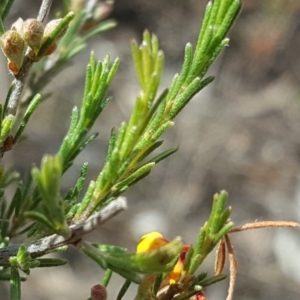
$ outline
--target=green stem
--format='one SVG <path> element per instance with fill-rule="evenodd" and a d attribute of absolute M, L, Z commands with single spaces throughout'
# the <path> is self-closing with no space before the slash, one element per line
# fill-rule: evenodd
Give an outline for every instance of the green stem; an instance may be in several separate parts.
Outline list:
<path fill-rule="evenodd" d="M 105 286 L 106 287 L 107 287 L 113 273 L 111 269 L 107 269 L 105 272 L 105 273 L 102 280 L 101 285 Z"/>

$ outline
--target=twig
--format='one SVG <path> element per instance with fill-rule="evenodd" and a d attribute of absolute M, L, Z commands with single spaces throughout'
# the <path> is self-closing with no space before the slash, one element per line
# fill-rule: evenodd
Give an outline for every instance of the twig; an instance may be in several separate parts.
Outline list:
<path fill-rule="evenodd" d="M 71 225 L 70 228 L 72 232 L 71 237 L 67 238 L 67 239 L 61 236 L 56 234 L 43 238 L 32 243 L 25 243 L 25 246 L 31 257 L 34 258 L 42 256 L 51 251 L 59 247 L 67 245 L 75 245 L 80 242 L 84 235 L 88 234 L 92 231 L 98 226 L 103 224 L 116 215 L 122 211 L 127 210 L 127 202 L 125 197 L 118 197 L 118 198 L 109 203 L 109 204 L 82 223 Z M 19 248 L 22 244 L 13 244 L 0 250 L 0 265 L 9 265 L 9 258 L 12 256 L 16 256 Z"/>
<path fill-rule="evenodd" d="M 300 223 L 291 221 L 263 221 L 261 222 L 247 223 L 242 226 L 233 228 L 229 233 L 234 233 L 252 229 L 267 228 L 281 227 L 300 228 Z"/>
<path fill-rule="evenodd" d="M 48 14 L 49 14 L 50 8 L 52 5 L 53 0 L 43 0 L 42 5 L 41 3 L 40 9 L 38 14 L 37 19 L 38 20 L 44 23 L 47 18 Z"/>
<path fill-rule="evenodd" d="M 25 84 L 26 79 L 29 73 L 29 71 L 33 63 L 30 59 L 26 56 L 18 74 L 15 77 L 14 84 L 15 84 L 8 103 L 7 112 L 6 114 L 9 115 L 9 114 L 16 115 L 20 100 Z M 37 19 L 41 21 L 44 21 L 48 14 L 53 0 L 43 0 L 40 9 Z"/>
<path fill-rule="evenodd" d="M 20 69 L 19 73 L 15 76 L 14 83 L 14 88 L 10 96 L 8 104 L 7 109 L 6 115 L 16 115 L 20 100 L 25 84 L 26 79 L 28 75 L 30 69 L 33 63 L 34 62 L 27 57 L 25 57 L 22 67 Z"/>

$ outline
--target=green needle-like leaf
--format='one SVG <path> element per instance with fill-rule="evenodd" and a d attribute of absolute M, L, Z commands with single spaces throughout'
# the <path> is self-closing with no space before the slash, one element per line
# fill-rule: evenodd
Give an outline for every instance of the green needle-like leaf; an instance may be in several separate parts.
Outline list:
<path fill-rule="evenodd" d="M 120 61 L 116 59 L 111 68 L 109 67 L 110 63 L 110 59 L 107 55 L 103 62 L 96 62 L 93 52 L 90 57 L 90 61 L 86 71 L 86 78 L 85 87 L 83 95 L 83 101 L 81 109 L 74 108 L 69 129 L 60 148 L 59 153 L 62 156 L 64 164 L 64 171 L 70 166 L 76 157 L 97 135 L 93 135 L 86 140 L 86 136 L 96 120 L 109 101 L 106 97 L 106 91 L 117 70 Z"/>
<path fill-rule="evenodd" d="M 183 90 L 185 86 L 184 84 L 192 63 L 193 58 L 193 54 L 192 45 L 188 43 L 185 48 L 184 62 L 182 68 L 180 75 L 175 76 L 170 88 L 170 91 L 168 95 L 168 100 L 170 101 L 174 100 L 178 93 L 182 88 Z"/>
<path fill-rule="evenodd" d="M 0 281 L 10 281 L 11 279 L 11 274 L 0 272 Z M 26 277 L 21 277 L 20 275 L 20 281 L 22 282 L 26 281 Z"/>
<path fill-rule="evenodd" d="M 41 47 L 38 52 L 37 56 L 40 57 L 41 57 L 46 53 L 50 46 L 54 44 L 57 39 L 65 30 L 74 17 L 75 16 L 73 12 L 69 12 L 59 23 L 53 31 L 43 43 Z"/>
<path fill-rule="evenodd" d="M 89 39 L 97 34 L 111 29 L 117 26 L 117 22 L 113 20 L 107 20 L 102 22 L 87 34 L 82 37 L 83 41 L 85 41 Z"/>
<path fill-rule="evenodd" d="M 11 134 L 12 129 L 15 122 L 15 116 L 10 114 L 11 115 L 6 116 L 2 121 L 1 127 L 0 138 L 0 143 L 3 143 L 7 137 Z"/>
<path fill-rule="evenodd" d="M 226 191 L 221 191 L 221 193 L 219 194 L 215 194 L 214 196 L 212 209 L 210 218 L 209 218 L 207 226 L 209 229 L 211 234 L 217 234 L 224 224 L 221 224 L 220 221 L 221 221 L 223 212 L 224 212 L 225 206 L 227 202 L 228 195 Z"/>
<path fill-rule="evenodd" d="M 21 298 L 21 282 L 19 272 L 17 268 L 13 267 L 11 267 L 11 271 L 10 286 L 11 296 L 11 300 L 20 300 Z"/>
<path fill-rule="evenodd" d="M 146 164 L 143 166 L 137 169 L 133 174 L 129 176 L 124 180 L 112 187 L 112 190 L 118 190 L 125 186 L 129 186 L 145 177 L 147 175 L 148 175 L 152 168 L 154 167 L 155 163 L 153 162 Z"/>
<path fill-rule="evenodd" d="M 186 254 L 184 262 L 184 265 L 183 270 L 189 270 L 192 260 L 192 259 L 194 255 L 194 248 L 191 246 Z"/>
<path fill-rule="evenodd" d="M 13 139 L 14 144 L 18 143 L 17 142 L 20 138 L 31 116 L 35 110 L 42 99 L 42 96 L 38 94 L 32 100 L 25 113 L 22 121 L 18 128 L 16 133 Z"/>
<path fill-rule="evenodd" d="M 12 6 L 14 2 L 14 0 L 9 0 L 5 1 L 5 6 L 4 3 L 2 4 L 1 15 L 1 19 L 3 22 L 9 13 Z M 3 0 L 2 2 L 4 2 Z"/>
<path fill-rule="evenodd" d="M 86 161 L 82 166 L 80 175 L 73 189 L 67 194 L 65 198 L 68 202 L 68 205 L 74 205 L 78 199 L 78 197 L 83 188 L 83 186 L 85 182 L 88 170 L 88 164 Z"/>
<path fill-rule="evenodd" d="M 51 224 L 51 228 L 54 228 L 56 232 L 64 236 L 69 236 L 70 230 L 66 222 L 62 196 L 60 194 L 60 183 L 63 170 L 62 158 L 59 156 L 44 156 L 42 161 L 40 170 L 36 167 L 32 169 L 32 175 L 36 183 L 42 199 L 41 204 L 41 208 L 43 212 L 44 216 L 42 220 L 47 223 L 48 220 Z M 37 219 L 42 217 L 36 212 L 30 212 L 31 216 L 35 216 Z"/>
<path fill-rule="evenodd" d="M 209 77 L 201 81 L 199 77 L 197 77 L 182 91 L 181 95 L 180 93 L 174 102 L 174 103 L 169 113 L 170 118 L 174 118 L 184 107 L 191 99 L 191 98 L 206 86 L 213 81 L 214 77 Z"/>
<path fill-rule="evenodd" d="M 131 281 L 128 279 L 127 279 L 122 286 L 117 296 L 116 300 L 121 300 L 125 294 L 128 290 L 132 282 L 133 281 Z"/>
<path fill-rule="evenodd" d="M 35 211 L 27 211 L 22 215 L 26 218 L 29 218 L 40 223 L 45 225 L 45 226 L 50 228 L 51 229 L 55 231 L 55 228 L 51 221 L 42 213 Z"/>
<path fill-rule="evenodd" d="M 227 276 L 224 274 L 219 274 L 221 275 L 214 276 L 210 278 L 205 279 L 199 282 L 198 284 L 204 287 L 214 284 L 225 279 L 226 279 Z"/>
<path fill-rule="evenodd" d="M 113 273 L 112 270 L 108 269 L 105 272 L 105 273 L 101 282 L 101 286 L 102 285 L 105 287 L 107 287 L 110 281 L 111 277 Z"/>
<path fill-rule="evenodd" d="M 150 161 L 146 163 L 153 162 L 156 164 L 160 162 L 160 161 L 165 159 L 171 155 L 178 151 L 179 148 L 178 147 L 176 148 L 172 148 L 165 151 L 157 155 L 150 159 Z"/>
<path fill-rule="evenodd" d="M 40 258 L 36 260 L 39 262 L 38 268 L 39 267 L 48 267 L 61 266 L 67 264 L 68 261 L 64 259 L 50 258 Z"/>

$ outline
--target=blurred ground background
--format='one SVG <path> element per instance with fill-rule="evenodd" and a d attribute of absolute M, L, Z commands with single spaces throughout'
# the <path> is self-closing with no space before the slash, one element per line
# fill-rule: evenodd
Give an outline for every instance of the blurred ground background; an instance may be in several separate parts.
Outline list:
<path fill-rule="evenodd" d="M 230 194 L 230 204 L 233 208 L 232 220 L 238 225 L 257 220 L 300 220 L 300 186 L 299 182 L 300 136 L 300 115 L 299 94 L 300 72 L 300 2 L 296 0 L 243 0 L 244 8 L 230 34 L 230 45 L 214 65 L 209 73 L 216 76 L 216 80 L 190 103 L 176 120 L 175 125 L 164 136 L 164 148 L 180 145 L 179 152 L 157 166 L 151 175 L 127 192 L 129 210 L 116 218 L 91 235 L 90 241 L 116 244 L 133 250 L 140 235 L 151 230 L 161 231 L 169 240 L 179 234 L 188 243 L 193 243 L 199 228 L 207 218 L 213 193 L 225 188 Z M 24 175 L 33 163 L 39 163 L 43 153 L 56 153 L 69 123 L 69 113 L 74 104 L 79 104 L 83 88 L 84 69 L 92 48 L 100 60 L 106 53 L 121 59 L 120 70 L 109 93 L 113 99 L 93 130 L 100 132 L 100 136 L 76 161 L 75 172 L 66 174 L 66 190 L 75 180 L 82 163 L 87 160 L 91 163 L 90 178 L 95 178 L 101 168 L 104 159 L 110 129 L 128 119 L 136 96 L 139 90 L 131 61 L 129 40 L 134 37 L 139 40 L 145 27 L 158 35 L 166 55 L 166 64 L 161 89 L 168 86 L 174 74 L 180 70 L 184 46 L 188 42 L 195 44 L 204 9 L 207 1 L 199 0 L 116 0 L 113 16 L 118 22 L 118 27 L 96 38 L 87 45 L 86 51 L 78 56 L 73 66 L 64 71 L 51 83 L 52 98 L 47 100 L 37 111 L 36 119 L 29 124 L 26 140 L 4 158 L 7 164 L 16 165 Z M 300 298 L 300 237 L 298 231 L 290 229 L 265 229 L 233 235 L 233 240 L 239 263 L 235 299 L 249 300 L 266 299 L 296 300 Z M 86 299 L 91 286 L 100 280 L 102 272 L 92 261 L 71 250 L 65 255 L 70 261 L 69 265 L 59 269 L 35 270 L 23 286 L 23 300 Z M 15 1 L 10 23 L 20 16 L 24 19 L 36 16 L 41 1 Z M 227 282 L 207 290 L 208 300 L 225 300 Z M 8 76 L 1 56 L 1 88 L 5 91 L 12 78 Z M 123 280 L 118 276 L 113 276 L 114 285 L 109 288 L 109 299 L 114 299 Z M 8 299 L 8 287 L 0 284 L 0 299 Z M 212 272 L 213 266 L 211 259 L 202 269 Z M 134 290 L 124 298 L 132 299 Z"/>

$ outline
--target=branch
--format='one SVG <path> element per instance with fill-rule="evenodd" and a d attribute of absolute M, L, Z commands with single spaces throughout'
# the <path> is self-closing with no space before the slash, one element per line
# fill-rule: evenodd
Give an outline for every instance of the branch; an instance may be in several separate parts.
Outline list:
<path fill-rule="evenodd" d="M 25 84 L 26 79 L 29 73 L 31 67 L 33 63 L 33 61 L 26 56 L 23 63 L 22 67 L 21 67 L 19 72 L 15 77 L 15 79 L 13 83 L 14 84 L 14 88 L 10 96 L 7 109 L 7 115 L 12 114 L 12 115 L 16 115 L 17 109 L 19 105 L 20 100 Z M 43 0 L 40 9 L 37 19 L 43 22 L 47 16 L 51 7 L 52 1 L 53 0 Z"/>
<path fill-rule="evenodd" d="M 50 10 L 53 0 L 43 0 L 43 1 L 40 8 L 37 18 L 37 20 L 43 22 L 43 24 L 45 20 L 46 20 Z"/>
<path fill-rule="evenodd" d="M 109 204 L 82 223 L 71 225 L 70 227 L 72 234 L 68 239 L 56 234 L 43 238 L 32 243 L 25 243 L 25 246 L 31 257 L 34 258 L 42 256 L 59 247 L 70 245 L 76 245 L 80 242 L 84 235 L 89 233 L 94 230 L 98 226 L 103 224 L 116 215 L 122 211 L 127 210 L 127 202 L 125 197 L 118 197 L 118 198 L 109 203 Z M 13 244 L 0 250 L 0 265 L 9 265 L 9 258 L 12 256 L 16 256 L 19 248 L 23 244 Z"/>
<path fill-rule="evenodd" d="M 22 67 L 20 68 L 20 72 L 16 75 L 14 80 L 13 83 L 14 87 L 9 99 L 6 115 L 16 115 L 20 100 L 25 84 L 26 79 L 29 73 L 29 71 L 33 63 L 33 61 L 27 57 L 25 57 Z"/>

